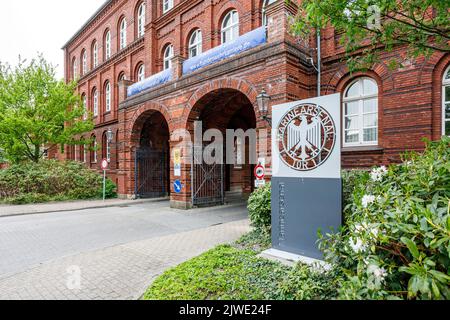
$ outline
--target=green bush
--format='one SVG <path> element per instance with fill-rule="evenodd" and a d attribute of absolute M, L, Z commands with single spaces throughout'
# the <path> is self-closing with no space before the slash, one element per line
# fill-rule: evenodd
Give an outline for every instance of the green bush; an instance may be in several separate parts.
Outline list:
<path fill-rule="evenodd" d="M 271 225 L 271 186 L 272 185 L 268 184 L 260 188 L 253 192 L 248 201 L 248 207 L 249 215 L 252 226 L 259 229 L 270 229 Z"/>
<path fill-rule="evenodd" d="M 28 162 L 11 166 L 4 170 L 0 170 L 0 202 L 16 204 L 35 203 L 54 201 L 88 199 L 102 198 L 103 177 L 97 173 L 87 168 L 83 164 L 76 162 L 61 162 L 53 160 L 45 160 L 38 163 Z M 107 198 L 111 198 L 116 197 L 116 188 L 113 182 L 108 179 L 106 186 L 106 194 Z"/>
<path fill-rule="evenodd" d="M 400 165 L 393 165 L 388 168 L 374 168 L 371 173 L 360 173 L 355 178 L 354 189 L 351 196 L 354 200 L 347 205 L 344 212 L 346 222 L 340 234 L 324 236 L 320 245 L 324 252 L 327 260 L 335 266 L 335 272 L 340 278 L 339 297 L 345 299 L 450 299 L 450 178 L 450 138 L 443 138 L 441 142 L 428 143 L 423 154 L 410 153 L 404 156 L 404 163 Z"/>

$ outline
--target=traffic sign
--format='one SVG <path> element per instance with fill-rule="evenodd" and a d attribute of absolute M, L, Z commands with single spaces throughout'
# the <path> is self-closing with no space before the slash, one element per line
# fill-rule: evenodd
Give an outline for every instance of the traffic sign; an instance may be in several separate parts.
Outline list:
<path fill-rule="evenodd" d="M 255 177 L 259 180 L 263 180 L 265 176 L 265 168 L 261 165 L 257 165 L 255 168 L 255 173 L 254 171 Z"/>
<path fill-rule="evenodd" d="M 174 183 L 174 191 L 177 193 L 181 193 L 182 189 L 182 184 L 180 180 L 176 180 Z"/>
<path fill-rule="evenodd" d="M 109 165 L 108 161 L 106 160 L 108 159 L 103 159 L 101 163 L 101 166 L 102 170 L 107 170 Z"/>

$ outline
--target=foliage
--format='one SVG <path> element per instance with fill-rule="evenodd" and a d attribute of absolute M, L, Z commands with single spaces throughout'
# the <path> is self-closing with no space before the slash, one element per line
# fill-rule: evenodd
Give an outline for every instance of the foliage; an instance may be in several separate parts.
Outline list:
<path fill-rule="evenodd" d="M 361 173 L 353 193 L 353 202 L 344 209 L 346 223 L 340 234 L 324 236 L 320 244 L 325 254 L 327 261 L 335 265 L 335 272 L 342 278 L 339 293 L 341 299 L 450 299 L 450 176 L 450 138 L 444 138 L 438 142 L 428 142 L 423 154 L 410 153 L 404 156 L 405 162 L 401 165 L 393 165 L 388 168 L 376 168 L 369 174 Z"/>
<path fill-rule="evenodd" d="M 253 192 L 249 199 L 248 203 L 248 207 L 250 219 L 253 226 L 259 229 L 270 229 L 271 225 L 271 184 L 267 184 Z"/>
<path fill-rule="evenodd" d="M 3 157 L 14 164 L 26 159 L 37 162 L 41 159 L 44 153 L 44 147 L 67 144 L 89 144 L 88 140 L 74 138 L 93 129 L 93 123 L 91 119 L 83 120 L 85 111 L 80 97 L 75 93 L 76 83 L 67 83 L 55 80 L 55 68 L 47 62 L 41 55 L 38 59 L 32 60 L 28 65 L 23 61 L 14 69 L 7 65 L 0 64 L 0 147 Z"/>
<path fill-rule="evenodd" d="M 341 35 L 341 42 L 345 47 L 348 55 L 347 59 L 350 69 L 367 68 L 376 60 L 376 53 L 380 50 L 390 51 L 397 46 L 401 45 L 406 47 L 406 54 L 410 57 L 416 57 L 423 54 L 428 55 L 436 51 L 447 53 L 450 52 L 450 14 L 448 0 L 355 0 L 305 0 L 301 2 L 299 14 L 293 25 L 294 31 L 301 36 L 308 37 L 311 31 L 318 28 L 322 28 L 332 25 Z M 393 59 L 391 63 L 393 68 L 398 65 L 398 61 Z"/>
<path fill-rule="evenodd" d="M 167 271 L 153 283 L 144 296 L 145 300 L 242 300 L 275 299 L 278 291 L 278 285 L 289 271 L 289 267 L 282 266 L 281 264 L 257 257 L 255 252 L 248 250 L 240 250 L 227 245 L 217 247 L 193 259 Z"/>
<path fill-rule="evenodd" d="M 83 164 L 76 162 L 61 162 L 53 160 L 42 160 L 38 163 L 28 162 L 11 166 L 4 170 L 0 170 L 0 202 L 16 204 L 33 203 L 67 200 L 92 199 L 102 197 L 103 177 L 95 172 L 86 168 Z M 116 187 L 113 182 L 108 179 L 106 186 L 106 194 L 107 198 L 112 198 L 116 197 Z"/>
<path fill-rule="evenodd" d="M 235 247 L 239 249 L 243 249 L 255 251 L 255 252 L 259 253 L 271 247 L 271 235 L 270 230 L 265 228 L 261 229 L 256 228 L 251 231 L 243 236 L 235 243 Z"/>

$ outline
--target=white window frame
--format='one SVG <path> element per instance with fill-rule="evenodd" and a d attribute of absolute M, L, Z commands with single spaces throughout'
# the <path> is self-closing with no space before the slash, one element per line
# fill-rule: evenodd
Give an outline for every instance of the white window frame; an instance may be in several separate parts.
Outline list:
<path fill-rule="evenodd" d="M 97 163 L 98 162 L 97 147 L 98 146 L 97 141 L 95 136 L 95 138 L 93 148 L 94 149 L 93 152 L 94 157 L 93 162 L 93 163 Z"/>
<path fill-rule="evenodd" d="M 163 0 L 163 14 L 167 13 L 169 11 L 173 8 L 174 4 L 173 0 Z"/>
<path fill-rule="evenodd" d="M 87 161 L 87 147 L 84 143 L 83 148 L 83 163 L 86 163 Z"/>
<path fill-rule="evenodd" d="M 120 50 L 126 48 L 127 44 L 127 23 L 126 18 L 123 18 L 120 23 Z"/>
<path fill-rule="evenodd" d="M 75 59 L 77 58 L 73 59 L 72 68 L 73 80 L 77 80 L 78 76 L 78 72 L 77 71 L 78 67 L 77 63 L 77 59 Z"/>
<path fill-rule="evenodd" d="M 137 81 L 140 82 L 144 80 L 145 78 L 145 65 L 143 64 L 138 68 L 137 77 Z"/>
<path fill-rule="evenodd" d="M 94 89 L 93 96 L 93 113 L 96 118 L 98 115 L 98 93 L 97 89 Z"/>
<path fill-rule="evenodd" d="M 373 79 L 368 77 L 361 77 L 356 79 L 346 86 L 344 93 L 343 104 L 342 106 L 343 110 L 342 114 L 343 116 L 342 122 L 343 130 L 342 129 L 343 134 L 342 138 L 343 142 L 343 147 L 370 146 L 374 146 L 378 145 L 379 141 L 379 90 L 377 82 Z M 364 141 L 364 129 L 370 129 L 376 127 L 364 127 L 364 115 L 368 115 L 370 114 L 376 114 L 378 119 L 376 128 L 377 130 L 377 137 L 376 141 Z M 357 117 L 358 121 L 358 128 L 353 130 L 359 130 L 359 138 L 358 142 L 346 142 L 346 132 L 353 129 L 346 129 L 346 118 L 350 116 Z M 364 80 L 368 80 L 374 83 L 377 87 L 377 93 L 365 95 L 364 90 Z M 377 104 L 377 111 L 364 113 L 364 101 L 372 100 L 376 98 Z M 358 102 L 358 113 L 350 115 L 346 114 L 346 103 Z M 352 97 L 345 97 L 349 89 L 359 81 L 359 95 Z"/>
<path fill-rule="evenodd" d="M 192 58 L 201 54 L 202 52 L 202 33 L 200 29 L 196 29 L 192 34 L 189 40 L 189 50 L 188 48 L 189 54 L 189 58 Z"/>
<path fill-rule="evenodd" d="M 95 69 L 98 65 L 98 46 L 97 41 L 95 41 L 92 47 L 93 53 L 93 69 Z"/>
<path fill-rule="evenodd" d="M 107 137 L 105 137 L 106 141 L 106 159 L 109 164 L 111 161 L 111 146 L 109 142 Z"/>
<path fill-rule="evenodd" d="M 105 83 L 105 112 L 110 112 L 111 110 L 111 85 L 109 81 Z"/>
<path fill-rule="evenodd" d="M 277 0 L 265 0 L 263 4 L 262 11 L 262 24 L 263 26 L 267 26 L 268 24 L 267 14 L 266 11 L 267 6 L 275 2 Z"/>
<path fill-rule="evenodd" d="M 446 114 L 445 109 L 446 109 L 446 105 L 450 105 L 450 96 L 448 101 L 447 99 L 446 101 L 446 88 L 450 87 L 450 66 L 449 66 L 444 73 L 442 83 L 442 131 L 442 135 L 445 136 L 446 134 L 446 125 L 450 125 L 450 118 L 446 118 Z M 448 74 L 449 76 L 448 80 L 446 77 Z"/>
<path fill-rule="evenodd" d="M 174 55 L 174 50 L 173 45 L 169 44 L 170 45 L 167 45 L 164 51 L 163 64 L 163 69 L 166 70 L 171 68 L 172 66 L 172 59 Z"/>
<path fill-rule="evenodd" d="M 231 10 L 231 11 L 227 13 L 222 22 L 221 33 L 221 40 L 222 44 L 227 43 L 233 41 L 238 38 L 240 34 L 239 31 L 240 26 L 239 19 L 239 14 L 237 10 Z M 230 31 L 230 35 L 231 35 L 229 39 L 227 39 L 226 34 Z M 236 21 L 232 21 L 234 17 L 236 17 Z M 229 24 L 226 24 L 227 20 L 229 21 Z"/>
<path fill-rule="evenodd" d="M 111 56 L 111 34 L 110 30 L 108 30 L 105 36 L 105 58 L 106 60 L 110 58 Z"/>
<path fill-rule="evenodd" d="M 83 50 L 82 59 L 82 75 L 84 75 L 88 72 L 87 61 L 87 51 L 85 50 Z"/>
<path fill-rule="evenodd" d="M 144 36 L 145 32 L 146 13 L 146 11 L 145 2 L 142 2 L 138 9 L 138 38 Z"/>
<path fill-rule="evenodd" d="M 83 120 L 86 120 L 88 115 L 87 102 L 87 97 L 85 93 L 82 97 L 82 101 L 84 112 L 83 116 Z"/>

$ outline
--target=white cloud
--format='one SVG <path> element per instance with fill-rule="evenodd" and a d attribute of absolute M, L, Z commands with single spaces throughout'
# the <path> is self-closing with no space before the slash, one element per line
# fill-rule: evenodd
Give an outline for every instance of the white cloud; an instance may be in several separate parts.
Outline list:
<path fill-rule="evenodd" d="M 75 1 L 65 0 L 30 0 L 14 1 L 10 0 L 8 1 L 3 1 L 0 13 L 0 61 L 10 63 L 12 66 L 17 64 L 19 55 L 23 58 L 29 59 L 35 57 L 40 51 L 51 64 L 58 65 L 58 77 L 63 78 L 63 71 L 64 55 L 61 48 L 96 11 L 106 0 L 79 0 Z"/>

